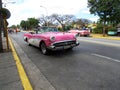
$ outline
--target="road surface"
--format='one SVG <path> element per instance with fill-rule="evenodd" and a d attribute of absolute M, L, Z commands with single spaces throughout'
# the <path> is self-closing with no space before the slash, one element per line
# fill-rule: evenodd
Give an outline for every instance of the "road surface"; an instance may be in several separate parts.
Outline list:
<path fill-rule="evenodd" d="M 38 48 L 32 46 L 28 46 L 28 45 L 23 39 L 23 33 L 19 33 L 17 34 L 13 34 L 11 35 L 12 39 L 16 41 L 17 43 L 22 49 L 27 56 L 37 68 L 44 76 L 53 87 L 57 90 L 120 90 L 120 49 L 119 44 L 120 46 L 120 41 L 111 40 L 103 39 L 97 39 L 89 37 L 79 37 L 78 40 L 80 42 L 80 46 L 73 48 L 73 50 L 69 51 L 61 51 L 53 52 L 49 55 L 43 55 Z"/>

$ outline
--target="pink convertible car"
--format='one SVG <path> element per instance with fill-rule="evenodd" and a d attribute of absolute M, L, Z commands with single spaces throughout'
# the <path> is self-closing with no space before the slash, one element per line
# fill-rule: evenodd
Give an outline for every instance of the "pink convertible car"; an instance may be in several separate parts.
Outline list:
<path fill-rule="evenodd" d="M 31 32 L 27 33 L 24 34 L 24 40 L 30 45 L 32 45 L 40 48 L 42 53 L 44 54 L 48 54 L 49 52 L 49 51 L 53 50 L 51 51 L 61 50 L 68 49 L 72 49 L 74 47 L 79 45 L 79 42 L 77 42 L 77 39 L 76 39 L 78 35 L 76 34 L 63 32 L 59 32 L 57 28 L 53 27 L 43 27 L 39 28 L 37 31 L 36 29 L 36 33 Z"/>
<path fill-rule="evenodd" d="M 90 36 L 90 31 L 88 30 L 81 30 L 74 29 L 70 30 L 67 32 L 79 34 L 79 36 Z"/>

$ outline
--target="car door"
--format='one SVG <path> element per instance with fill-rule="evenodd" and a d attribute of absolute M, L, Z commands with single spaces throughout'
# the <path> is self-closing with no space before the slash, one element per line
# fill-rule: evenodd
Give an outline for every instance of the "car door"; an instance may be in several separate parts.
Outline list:
<path fill-rule="evenodd" d="M 33 34 L 33 40 L 32 44 L 37 47 L 39 47 L 39 42 L 40 44 L 41 39 L 39 35 L 35 34 L 34 36 Z"/>
<path fill-rule="evenodd" d="M 28 37 L 28 43 L 32 45 L 33 45 L 33 41 L 34 37 L 33 39 L 33 34 L 30 34 Z"/>

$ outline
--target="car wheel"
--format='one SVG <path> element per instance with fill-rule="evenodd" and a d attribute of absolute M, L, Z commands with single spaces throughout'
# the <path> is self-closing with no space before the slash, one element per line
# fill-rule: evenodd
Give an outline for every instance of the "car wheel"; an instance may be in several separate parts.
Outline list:
<path fill-rule="evenodd" d="M 29 46 L 33 46 L 29 43 L 28 44 Z"/>
<path fill-rule="evenodd" d="M 23 40 L 26 42 L 28 42 L 28 39 L 26 38 Z"/>
<path fill-rule="evenodd" d="M 40 45 L 41 52 L 45 55 L 48 54 L 48 50 L 44 42 L 43 41 Z"/>
<path fill-rule="evenodd" d="M 29 43 L 27 37 L 25 40 L 28 44 L 30 46 L 32 45 Z"/>

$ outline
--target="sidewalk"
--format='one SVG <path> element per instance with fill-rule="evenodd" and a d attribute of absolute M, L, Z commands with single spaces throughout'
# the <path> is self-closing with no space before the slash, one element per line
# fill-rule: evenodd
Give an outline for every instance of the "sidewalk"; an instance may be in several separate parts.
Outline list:
<path fill-rule="evenodd" d="M 9 50 L 7 50 L 6 39 L 5 37 L 2 37 L 3 46 L 4 52 L 2 53 L 0 53 L 0 90 L 23 90 L 23 87 L 20 79 L 16 65 L 14 59 L 11 49 Z"/>

